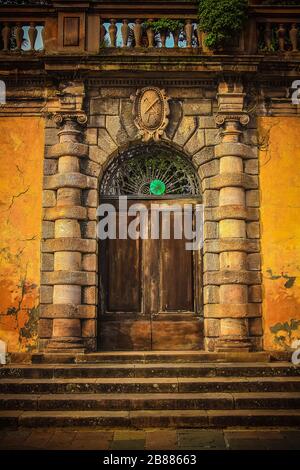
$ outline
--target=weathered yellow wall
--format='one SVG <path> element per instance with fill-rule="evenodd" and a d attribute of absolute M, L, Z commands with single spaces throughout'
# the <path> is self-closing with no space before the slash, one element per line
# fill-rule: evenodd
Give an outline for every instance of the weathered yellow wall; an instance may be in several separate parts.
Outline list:
<path fill-rule="evenodd" d="M 260 164 L 261 208 L 262 246 L 263 298 L 264 331 L 265 349 L 289 349 L 294 339 L 300 338 L 300 118 L 281 118 L 275 117 L 273 118 L 261 118 L 259 122 Z"/>
<path fill-rule="evenodd" d="M 8 342 L 8 351 L 21 351 L 32 350 L 36 347 L 37 331 L 37 310 L 39 302 L 41 214 L 43 149 L 44 143 L 44 121 L 40 118 L 0 118 L 0 210 L 1 214 L 0 223 L 0 338 Z"/>

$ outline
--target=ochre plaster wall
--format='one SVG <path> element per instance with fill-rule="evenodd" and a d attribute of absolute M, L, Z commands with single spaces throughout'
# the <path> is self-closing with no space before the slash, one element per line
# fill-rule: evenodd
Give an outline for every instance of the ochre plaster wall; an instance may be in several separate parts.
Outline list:
<path fill-rule="evenodd" d="M 273 118 L 260 118 L 259 123 L 260 171 L 261 206 L 262 256 L 263 294 L 264 342 L 265 349 L 273 349 L 288 350 L 294 339 L 300 338 L 300 118 L 275 117 Z"/>
<path fill-rule="evenodd" d="M 37 323 L 39 299 L 40 265 L 40 252 L 42 197 L 42 175 L 44 136 L 44 121 L 40 118 L 0 118 L 0 125 L 0 241 L 0 339 L 8 341 L 8 351 L 29 351 L 35 349 L 37 337 Z"/>

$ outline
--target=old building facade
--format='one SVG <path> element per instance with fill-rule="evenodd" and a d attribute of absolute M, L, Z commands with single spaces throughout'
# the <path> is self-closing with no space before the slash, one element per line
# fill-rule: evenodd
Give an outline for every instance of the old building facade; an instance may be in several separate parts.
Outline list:
<path fill-rule="evenodd" d="M 1 6 L 2 50 L 0 56 L 1 77 L 6 87 L 6 103 L 0 107 L 3 171 L 3 214 L 1 339 L 8 341 L 8 352 L 77 353 L 122 350 L 197 350 L 225 354 L 292 350 L 292 342 L 300 337 L 299 286 L 299 230 L 295 222 L 299 188 L 299 105 L 296 98 L 300 59 L 298 34 L 300 18 L 300 7 L 270 7 L 252 3 L 248 21 L 238 41 L 225 50 L 211 51 L 205 46 L 205 38 L 197 26 L 197 2 L 172 1 L 172 15 L 169 3 L 149 0 L 142 5 L 138 2 L 63 1 Z M 146 240 L 106 245 L 97 239 L 97 208 L 101 203 L 123 194 L 130 195 L 129 200 L 147 203 L 160 200 L 166 202 L 204 204 L 203 247 L 195 253 L 187 253 L 176 240 L 151 242 Z M 165 183 L 179 172 L 188 183 L 160 198 L 141 188 L 150 183 L 147 170 L 158 164 L 161 155 L 165 163 Z M 149 27 L 144 29 L 145 20 L 166 17 L 182 21 L 182 37 L 158 38 Z M 130 179 L 131 189 L 126 192 L 122 184 Z"/>

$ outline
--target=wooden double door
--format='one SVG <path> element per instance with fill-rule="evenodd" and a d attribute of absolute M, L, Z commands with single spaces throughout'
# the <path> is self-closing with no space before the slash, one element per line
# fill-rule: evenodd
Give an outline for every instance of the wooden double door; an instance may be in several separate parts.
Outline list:
<path fill-rule="evenodd" d="M 131 215 L 124 216 L 118 206 L 118 201 L 109 201 L 116 209 L 116 223 L 117 227 L 115 239 L 100 240 L 99 258 L 100 264 L 100 272 L 98 337 L 100 350 L 188 350 L 203 349 L 202 298 L 202 262 L 200 250 L 187 250 L 185 245 L 188 241 L 184 233 L 184 225 L 185 217 L 182 211 L 183 205 L 187 204 L 194 209 L 196 200 L 173 199 L 163 200 L 127 200 L 128 208 L 133 208 L 133 204 L 142 204 L 147 209 L 137 216 Z M 126 229 L 138 227 L 142 234 L 134 239 L 130 237 L 124 238 L 124 223 Z M 169 214 L 169 223 L 164 218 L 164 211 L 159 210 L 153 218 L 153 205 L 163 203 Z M 182 219 L 182 234 L 180 239 L 176 233 L 174 220 Z M 121 232 L 117 229 L 121 218 Z M 152 228 L 155 220 L 155 229 Z M 175 204 L 177 209 L 173 210 Z"/>

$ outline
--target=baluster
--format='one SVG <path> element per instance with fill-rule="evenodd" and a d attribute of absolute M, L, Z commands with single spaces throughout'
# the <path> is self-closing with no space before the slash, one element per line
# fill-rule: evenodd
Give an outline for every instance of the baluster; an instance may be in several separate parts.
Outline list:
<path fill-rule="evenodd" d="M 110 46 L 112 47 L 116 47 L 117 33 L 116 21 L 115 19 L 111 19 L 110 21 L 110 25 L 109 25 L 108 29 L 110 40 Z"/>
<path fill-rule="evenodd" d="M 45 39 L 44 41 L 45 35 L 45 27 L 44 24 L 41 28 L 40 32 L 41 36 L 41 40 L 42 44 L 41 46 L 41 50 L 45 50 Z"/>
<path fill-rule="evenodd" d="M 280 52 L 284 52 L 285 50 L 285 36 L 286 30 L 283 24 L 280 24 L 278 29 L 277 32 L 279 44 L 279 48 Z"/>
<path fill-rule="evenodd" d="M 15 30 L 16 46 L 17 50 L 21 50 L 22 45 L 24 36 L 24 32 L 21 23 L 17 23 L 16 26 Z"/>
<path fill-rule="evenodd" d="M 106 29 L 102 21 L 100 23 L 100 41 L 101 47 L 103 47 L 106 33 L 107 33 Z"/>
<path fill-rule="evenodd" d="M 201 49 L 203 53 L 207 54 L 211 54 L 211 49 L 207 46 L 205 42 L 207 35 L 204 31 L 200 31 L 200 39 Z"/>
<path fill-rule="evenodd" d="M 155 36 L 153 28 L 149 27 L 147 27 L 146 34 L 147 32 L 148 46 L 149 48 L 153 48 L 154 46 L 154 38 Z M 152 19 L 147 20 L 150 22 L 151 22 L 155 21 Z"/>
<path fill-rule="evenodd" d="M 291 28 L 289 32 L 289 35 L 292 46 L 292 50 L 293 52 L 297 52 L 298 50 L 298 28 L 296 23 L 293 23 Z"/>
<path fill-rule="evenodd" d="M 37 30 L 34 22 L 30 22 L 30 25 L 28 30 L 28 34 L 29 40 L 30 50 L 35 50 L 35 44 L 37 36 Z"/>
<path fill-rule="evenodd" d="M 271 24 L 268 22 L 267 21 L 264 33 L 264 38 L 265 46 L 267 50 L 271 50 L 272 38 L 272 33 Z"/>
<path fill-rule="evenodd" d="M 128 20 L 127 19 L 123 19 L 123 23 L 121 27 L 122 43 L 122 47 L 127 47 L 127 45 L 129 37 L 129 29 L 130 29 L 128 24 Z"/>
<path fill-rule="evenodd" d="M 141 47 L 142 37 L 142 26 L 141 21 L 140 19 L 136 19 L 134 27 L 134 33 L 135 43 L 135 47 Z"/>
<path fill-rule="evenodd" d="M 196 26 L 196 32 L 198 45 L 199 49 L 202 49 L 202 32 L 200 28 L 200 26 L 198 23 Z"/>
<path fill-rule="evenodd" d="M 257 23 L 255 21 L 255 28 L 254 37 L 255 45 L 253 49 L 256 53 L 259 51 L 259 46 L 261 34 L 261 32 L 259 28 Z M 251 38 L 249 38 L 249 42 L 251 45 Z M 266 47 L 266 45 L 264 42 L 264 47 Z"/>
<path fill-rule="evenodd" d="M 186 41 L 187 45 L 186 46 L 187 48 L 191 48 L 192 46 L 192 39 L 193 29 L 193 25 L 191 20 L 186 20 L 186 23 L 184 28 L 186 36 Z"/>
<path fill-rule="evenodd" d="M 177 48 L 178 48 L 179 42 L 179 31 L 175 31 L 171 34 L 173 34 L 174 43 L 174 47 Z"/>
<path fill-rule="evenodd" d="M 167 31 L 160 31 L 160 36 L 162 48 L 165 48 L 166 47 Z"/>
<path fill-rule="evenodd" d="M 8 51 L 10 50 L 10 39 L 11 29 L 9 25 L 9 23 L 5 22 L 1 32 L 2 36 L 3 44 L 3 51 L 7 52 Z"/>
<path fill-rule="evenodd" d="M 179 41 L 180 29 L 177 30 L 172 33 L 173 35 L 174 43 L 174 47 L 177 48 L 179 47 Z"/>

